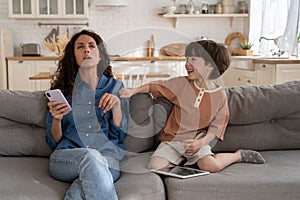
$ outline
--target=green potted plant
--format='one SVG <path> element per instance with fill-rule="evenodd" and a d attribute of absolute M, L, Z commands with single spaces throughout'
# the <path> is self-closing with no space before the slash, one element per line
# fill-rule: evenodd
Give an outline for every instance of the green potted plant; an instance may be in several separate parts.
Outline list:
<path fill-rule="evenodd" d="M 251 49 L 253 45 L 253 44 L 247 41 L 245 41 L 240 44 L 241 50 L 241 54 L 245 56 L 251 56 L 253 55 L 253 51 Z"/>

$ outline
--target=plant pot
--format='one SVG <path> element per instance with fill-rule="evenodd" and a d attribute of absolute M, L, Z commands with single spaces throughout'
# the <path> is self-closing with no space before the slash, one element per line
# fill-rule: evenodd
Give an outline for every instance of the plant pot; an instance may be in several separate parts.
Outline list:
<path fill-rule="evenodd" d="M 240 49 L 239 52 L 240 55 L 243 56 L 252 56 L 253 54 L 253 50 L 246 50 Z"/>

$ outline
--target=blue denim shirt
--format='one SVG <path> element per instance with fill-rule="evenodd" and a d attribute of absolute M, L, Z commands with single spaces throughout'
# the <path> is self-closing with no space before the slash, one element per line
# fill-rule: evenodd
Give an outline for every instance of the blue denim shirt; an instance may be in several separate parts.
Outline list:
<path fill-rule="evenodd" d="M 89 85 L 78 76 L 75 81 L 73 92 L 73 95 L 66 96 L 66 98 L 72 107 L 72 111 L 63 117 L 62 122 L 62 128 L 63 136 L 59 143 L 56 143 L 51 134 L 52 119 L 53 119 L 52 115 L 48 113 L 46 121 L 46 139 L 48 144 L 52 150 L 78 148 L 90 148 L 97 149 L 104 156 L 112 157 L 118 160 L 121 160 L 125 154 L 125 149 L 124 140 L 126 136 L 129 113 L 129 104 L 128 99 L 121 99 L 122 115 L 121 127 L 115 126 L 112 121 L 112 111 L 105 112 L 104 114 L 102 108 L 98 107 L 99 99 L 106 93 L 110 93 L 119 97 L 118 91 L 123 87 L 123 83 L 113 78 L 107 78 L 106 76 L 102 75 L 97 87 L 94 91 L 89 90 Z"/>

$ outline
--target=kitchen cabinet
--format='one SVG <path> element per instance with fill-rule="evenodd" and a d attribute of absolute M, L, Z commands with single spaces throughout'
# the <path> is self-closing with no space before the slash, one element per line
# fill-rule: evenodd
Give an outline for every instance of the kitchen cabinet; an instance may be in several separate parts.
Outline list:
<path fill-rule="evenodd" d="M 277 64 L 276 67 L 276 83 L 281 83 L 290 80 L 299 80 L 300 78 L 300 64 Z"/>
<path fill-rule="evenodd" d="M 224 86 L 229 87 L 231 87 L 243 85 L 250 85 L 255 84 L 256 80 L 254 66 L 252 59 L 248 58 L 243 58 L 239 57 L 235 56 L 237 57 L 231 57 L 231 63 L 229 67 L 222 76 L 223 82 L 224 82 Z"/>
<path fill-rule="evenodd" d="M 230 67 L 230 71 L 224 73 L 224 85 L 228 87 L 236 86 L 253 85 L 276 84 L 281 83 L 292 80 L 300 79 L 300 60 L 294 60 L 282 59 L 284 60 L 276 59 L 270 59 L 264 60 L 254 59 L 250 57 L 246 58 L 239 57 L 237 58 L 232 58 Z"/>
<path fill-rule="evenodd" d="M 43 19 L 47 18 L 47 19 L 51 18 L 62 19 L 88 19 L 88 0 L 8 0 L 9 4 L 9 18 L 38 18 Z"/>
<path fill-rule="evenodd" d="M 26 61 L 21 60 L 17 61 L 8 61 L 8 89 L 13 90 L 25 90 L 34 91 L 35 89 L 35 82 L 31 81 L 29 81 L 28 77 L 32 76 L 35 72 L 34 65 L 34 61 Z"/>
<path fill-rule="evenodd" d="M 274 64 L 255 64 L 255 72 L 256 80 L 255 84 L 257 85 L 261 85 L 275 83 L 277 82 L 276 79 L 275 73 L 276 69 L 276 65 Z"/>
<path fill-rule="evenodd" d="M 9 12 L 9 17 L 14 18 L 34 18 L 35 16 L 35 7 L 34 0 L 8 0 Z"/>
<path fill-rule="evenodd" d="M 50 85 L 50 80 L 29 80 L 29 77 L 33 76 L 38 73 L 41 72 L 49 72 L 51 68 L 56 67 L 57 67 L 56 61 L 52 60 L 51 61 L 43 60 L 8 60 L 8 89 L 13 90 L 30 90 L 28 91 L 44 90 L 49 89 Z"/>
<path fill-rule="evenodd" d="M 252 85 L 256 84 L 256 80 L 257 80 L 255 75 L 255 71 L 254 70 L 240 69 L 236 68 L 234 72 L 234 75 L 235 85 L 238 86 Z"/>

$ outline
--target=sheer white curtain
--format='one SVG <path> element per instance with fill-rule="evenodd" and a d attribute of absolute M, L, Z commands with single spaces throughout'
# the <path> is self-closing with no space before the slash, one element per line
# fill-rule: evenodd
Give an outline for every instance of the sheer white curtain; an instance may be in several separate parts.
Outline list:
<path fill-rule="evenodd" d="M 296 0 L 292 0 L 292 1 L 289 0 L 290 5 L 288 13 L 288 17 L 287 24 L 284 34 L 280 43 L 280 49 L 287 51 L 292 55 L 297 55 L 297 48 L 299 52 L 300 50 L 297 46 L 297 36 L 299 35 L 300 31 L 300 2 Z"/>
<path fill-rule="evenodd" d="M 274 39 L 284 35 L 285 30 L 287 22 L 288 12 L 289 0 L 251 0 L 250 6 L 249 41 L 255 44 L 252 48 L 255 52 L 259 52 L 260 45 L 259 38 L 264 37 L 270 39 Z"/>

